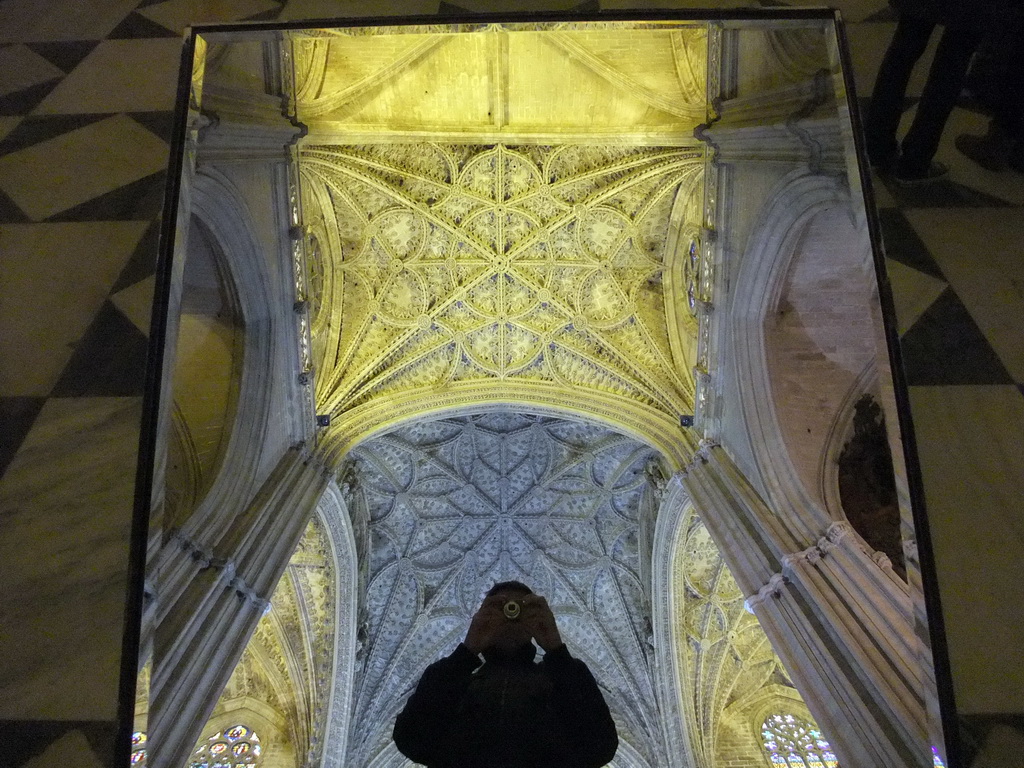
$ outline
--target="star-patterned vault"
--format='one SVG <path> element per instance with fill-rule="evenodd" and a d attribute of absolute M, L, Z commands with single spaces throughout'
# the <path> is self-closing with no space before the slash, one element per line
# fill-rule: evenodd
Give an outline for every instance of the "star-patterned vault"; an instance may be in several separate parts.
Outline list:
<path fill-rule="evenodd" d="M 522 402 L 602 418 L 670 445 L 686 444 L 678 417 L 693 410 L 692 352 L 696 327 L 681 287 L 702 204 L 703 151 L 690 148 L 394 144 L 341 147 L 307 145 L 300 155 L 313 253 L 320 254 L 312 298 L 318 411 L 334 416 L 332 436 L 343 448 L 373 425 L 469 402 Z"/>
<path fill-rule="evenodd" d="M 485 591 L 496 581 L 518 578 L 549 599 L 566 642 L 597 674 L 623 739 L 643 765 L 663 764 L 661 726 L 652 683 L 649 596 L 641 578 L 641 553 L 638 539 L 640 496 L 651 491 L 650 466 L 657 460 L 651 448 L 604 427 L 510 412 L 414 423 L 368 441 L 353 452 L 345 474 L 350 484 L 350 508 L 369 554 L 364 570 L 366 602 L 361 675 L 356 691 L 353 722 L 358 724 L 349 754 L 352 764 L 368 765 L 389 747 L 394 719 L 427 663 L 449 652 L 461 641 Z"/>

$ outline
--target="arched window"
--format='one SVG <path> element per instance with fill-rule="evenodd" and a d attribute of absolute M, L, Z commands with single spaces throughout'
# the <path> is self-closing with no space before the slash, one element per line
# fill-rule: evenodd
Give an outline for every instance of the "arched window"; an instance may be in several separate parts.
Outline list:
<path fill-rule="evenodd" d="M 238 724 L 216 733 L 197 747 L 190 764 L 190 768 L 236 768 L 240 766 L 257 766 L 261 764 L 262 744 L 255 731 L 244 725 Z"/>
<path fill-rule="evenodd" d="M 146 766 L 147 752 L 147 736 L 145 732 L 140 731 L 132 733 L 132 748 L 130 760 L 132 768 L 143 768 Z"/>
<path fill-rule="evenodd" d="M 813 724 L 790 714 L 774 714 L 766 718 L 762 727 L 762 741 L 771 765 L 781 768 L 838 768 L 839 763 L 828 742 Z"/>

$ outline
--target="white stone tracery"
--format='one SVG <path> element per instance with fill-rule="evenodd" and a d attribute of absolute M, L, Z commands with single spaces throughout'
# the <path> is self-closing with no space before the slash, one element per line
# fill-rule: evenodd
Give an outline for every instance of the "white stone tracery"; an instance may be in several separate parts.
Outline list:
<path fill-rule="evenodd" d="M 660 717 L 651 682 L 650 628 L 645 587 L 640 583 L 637 519 L 641 491 L 650 481 L 644 470 L 653 453 L 650 448 L 607 429 L 511 411 L 413 424 L 367 442 L 352 454 L 353 514 L 367 517 L 370 541 L 361 676 L 356 690 L 349 764 L 368 765 L 388 747 L 393 720 L 427 664 L 452 650 L 461 641 L 485 590 L 497 580 L 521 579 L 550 600 L 566 642 L 597 674 L 627 747 L 617 765 L 664 765 Z"/>

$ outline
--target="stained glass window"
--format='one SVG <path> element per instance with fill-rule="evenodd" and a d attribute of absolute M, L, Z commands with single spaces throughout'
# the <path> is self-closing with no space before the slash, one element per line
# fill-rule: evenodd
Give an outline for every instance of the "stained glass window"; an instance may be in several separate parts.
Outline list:
<path fill-rule="evenodd" d="M 132 749 L 130 759 L 131 766 L 134 768 L 143 768 L 146 766 L 147 752 L 147 737 L 145 732 L 140 731 L 132 733 Z"/>
<path fill-rule="evenodd" d="M 253 729 L 241 724 L 237 724 L 215 734 L 198 746 L 189 764 L 190 768 L 237 768 L 241 766 L 260 766 L 263 747 L 261 741 Z"/>
<path fill-rule="evenodd" d="M 813 724 L 790 714 L 777 714 L 767 717 L 762 727 L 762 741 L 771 766 L 781 768 L 839 768 L 839 763 L 828 742 Z"/>
<path fill-rule="evenodd" d="M 939 755 L 937 748 L 933 746 L 932 748 L 933 758 L 933 764 L 934 768 L 945 768 L 945 764 Z"/>

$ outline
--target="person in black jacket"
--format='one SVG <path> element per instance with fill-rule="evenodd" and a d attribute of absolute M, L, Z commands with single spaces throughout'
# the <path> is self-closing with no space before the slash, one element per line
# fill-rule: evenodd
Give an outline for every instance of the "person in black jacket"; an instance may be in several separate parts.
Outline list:
<path fill-rule="evenodd" d="M 562 641 L 548 602 L 520 582 L 501 582 L 492 587 L 472 621 L 465 640 L 448 656 L 429 665 L 396 721 L 393 737 L 398 749 L 409 759 L 432 768 L 600 768 L 612 760 L 619 744 L 616 730 L 606 703 L 586 663 L 573 657 Z M 536 664 L 534 640 L 545 652 L 542 662 Z"/>

